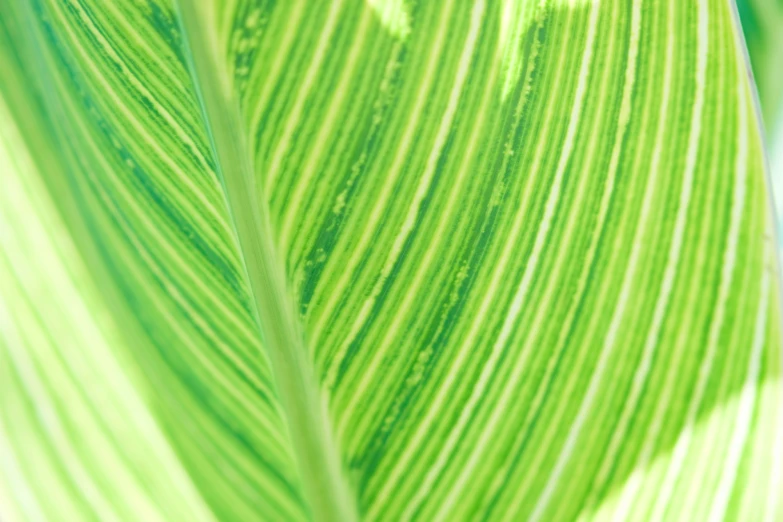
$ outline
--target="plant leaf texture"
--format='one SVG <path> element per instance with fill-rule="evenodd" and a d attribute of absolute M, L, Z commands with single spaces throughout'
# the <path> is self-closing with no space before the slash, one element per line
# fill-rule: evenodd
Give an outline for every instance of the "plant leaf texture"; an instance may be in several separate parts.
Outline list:
<path fill-rule="evenodd" d="M 0 520 L 14 521 L 588 521 L 783 521 L 783 361 L 777 253 L 759 112 L 734 3 L 725 0 L 121 0 L 0 0 Z"/>

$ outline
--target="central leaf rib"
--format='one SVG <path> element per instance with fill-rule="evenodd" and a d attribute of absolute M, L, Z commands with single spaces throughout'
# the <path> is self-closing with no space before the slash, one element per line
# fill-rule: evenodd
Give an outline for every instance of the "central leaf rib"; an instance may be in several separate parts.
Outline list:
<path fill-rule="evenodd" d="M 313 369 L 304 346 L 304 335 L 289 293 L 284 269 L 275 247 L 265 198 L 258 199 L 251 161 L 239 114 L 239 109 L 227 77 L 228 72 L 219 66 L 219 46 L 209 39 L 214 33 L 209 30 L 205 4 L 189 0 L 179 0 L 180 21 L 190 69 L 201 107 L 219 175 L 232 219 L 250 287 L 258 329 L 269 355 L 286 418 L 303 488 L 315 520 L 350 522 L 358 520 L 355 500 L 343 476 L 339 454 L 334 443 L 325 403 L 320 395 Z"/>

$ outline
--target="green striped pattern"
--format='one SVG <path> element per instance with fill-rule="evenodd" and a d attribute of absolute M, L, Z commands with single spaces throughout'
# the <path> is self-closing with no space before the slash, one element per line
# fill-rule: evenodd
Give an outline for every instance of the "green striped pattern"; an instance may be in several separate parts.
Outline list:
<path fill-rule="evenodd" d="M 0 218 L 0 518 L 14 520 L 577 520 L 783 520 L 783 358 L 774 236 L 757 113 L 735 14 L 727 0 L 496 0 L 164 1 L 32 0 L 0 4 L 0 164 L 4 185 Z"/>
<path fill-rule="evenodd" d="M 0 330 L 0 391 L 2 402 L 0 425 L 0 460 L 3 472 L 0 498 L 3 520 L 110 520 L 125 512 L 149 520 L 205 519 L 209 511 L 132 384 L 128 367 L 111 350 L 121 340 L 116 327 L 101 309 L 99 294 L 53 206 L 19 131 L 11 122 L 7 100 L 0 101 L 1 118 L 0 165 L 4 176 L 0 220 L 3 248 L 0 258 Z"/>
<path fill-rule="evenodd" d="M 767 127 L 767 136 L 774 136 L 779 130 L 783 97 L 783 26 L 783 3 L 779 0 L 737 0 L 737 5 L 758 90 L 764 122 Z"/>

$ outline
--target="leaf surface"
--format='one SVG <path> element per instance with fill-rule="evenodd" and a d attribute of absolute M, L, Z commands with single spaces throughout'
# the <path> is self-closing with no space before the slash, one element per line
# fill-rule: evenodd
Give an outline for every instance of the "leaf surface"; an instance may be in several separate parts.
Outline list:
<path fill-rule="evenodd" d="M 783 60 L 783 4 L 776 0 L 738 0 L 737 5 L 759 94 L 763 117 L 769 137 L 774 135 L 779 126 L 781 103 L 783 99 L 783 69 L 780 65 Z"/>
<path fill-rule="evenodd" d="M 737 20 L 728 1 L 489 0 L 428 2 L 393 0 L 312 2 L 32 0 L 24 5 L 0 4 L 3 193 L 2 222 L 2 419 L 0 513 L 14 520 L 83 519 L 160 520 L 776 520 L 780 517 L 783 417 L 778 279 L 763 148 Z"/>

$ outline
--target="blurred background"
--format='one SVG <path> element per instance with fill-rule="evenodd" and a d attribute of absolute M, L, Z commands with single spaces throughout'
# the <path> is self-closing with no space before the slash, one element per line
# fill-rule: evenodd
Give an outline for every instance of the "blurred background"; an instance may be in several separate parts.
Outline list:
<path fill-rule="evenodd" d="M 767 140 L 779 234 L 783 233 L 783 102 L 783 46 L 783 0 L 737 0 L 737 5 L 749 52 L 754 77 L 757 85 Z M 779 244 L 783 244 L 783 237 L 779 237 Z"/>

